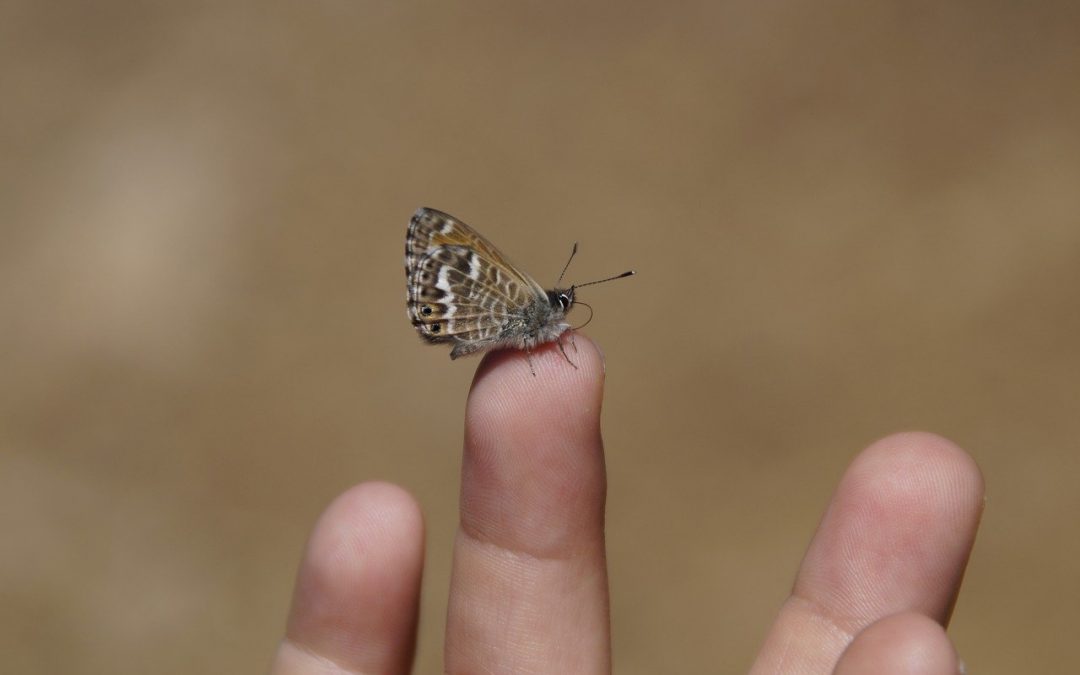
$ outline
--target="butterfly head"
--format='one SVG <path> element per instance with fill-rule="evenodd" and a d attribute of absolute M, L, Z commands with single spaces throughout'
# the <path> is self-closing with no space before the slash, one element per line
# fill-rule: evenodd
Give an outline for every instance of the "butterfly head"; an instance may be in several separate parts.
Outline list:
<path fill-rule="evenodd" d="M 549 302 L 553 308 L 559 308 L 565 315 L 575 303 L 575 287 L 572 286 L 568 289 L 554 289 L 546 292 Z"/>
<path fill-rule="evenodd" d="M 552 307 L 560 309 L 564 314 L 570 310 L 575 303 L 575 290 L 580 287 L 588 286 L 597 284 L 634 275 L 636 273 L 632 270 L 618 275 L 582 284 L 571 285 L 568 289 L 555 288 L 555 289 L 547 292 L 548 300 Z M 570 264 L 577 252 L 579 245 L 575 242 L 573 246 L 571 254 L 559 277 L 557 284 L 561 282 Z"/>

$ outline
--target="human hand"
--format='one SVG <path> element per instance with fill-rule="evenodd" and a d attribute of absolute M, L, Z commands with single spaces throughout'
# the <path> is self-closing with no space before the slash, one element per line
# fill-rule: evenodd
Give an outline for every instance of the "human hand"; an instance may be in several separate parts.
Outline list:
<path fill-rule="evenodd" d="M 603 673 L 611 670 L 607 577 L 604 542 L 605 471 L 599 420 L 604 376 L 601 356 L 592 342 L 578 334 L 574 370 L 552 344 L 532 353 L 538 377 L 532 377 L 524 352 L 504 351 L 488 355 L 478 370 L 467 404 L 459 529 L 455 543 L 444 652 L 447 673 Z M 841 481 L 803 561 L 791 597 L 784 603 L 753 668 L 753 673 L 958 673 L 960 664 L 944 629 L 957 594 L 983 505 L 982 477 L 970 457 L 949 442 L 928 434 L 900 434 L 875 443 L 856 458 Z M 405 673 L 413 661 L 423 552 L 423 521 L 416 501 L 398 486 L 367 482 L 344 492 L 321 516 L 310 539 L 297 580 L 285 637 L 276 654 L 272 672 L 279 675 L 318 673 Z"/>

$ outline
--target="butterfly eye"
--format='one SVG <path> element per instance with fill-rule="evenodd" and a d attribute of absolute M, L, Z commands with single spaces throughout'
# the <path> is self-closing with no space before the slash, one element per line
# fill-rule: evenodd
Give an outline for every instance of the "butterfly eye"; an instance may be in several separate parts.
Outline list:
<path fill-rule="evenodd" d="M 562 309 L 565 310 L 573 303 L 569 295 L 565 293 L 558 294 L 558 301 Z"/>

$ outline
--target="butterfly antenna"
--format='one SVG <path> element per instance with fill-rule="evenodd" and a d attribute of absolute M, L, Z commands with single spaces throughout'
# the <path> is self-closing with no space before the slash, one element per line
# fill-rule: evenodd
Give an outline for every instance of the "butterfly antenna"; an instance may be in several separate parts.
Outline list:
<path fill-rule="evenodd" d="M 573 286 L 574 289 L 602 283 L 635 275 L 637 273 L 633 270 L 629 270 L 621 274 L 603 279 L 582 284 L 577 284 Z"/>
<path fill-rule="evenodd" d="M 571 254 L 560 275 L 555 285 L 558 288 L 570 264 L 577 252 L 578 248 L 578 243 L 574 242 Z"/>

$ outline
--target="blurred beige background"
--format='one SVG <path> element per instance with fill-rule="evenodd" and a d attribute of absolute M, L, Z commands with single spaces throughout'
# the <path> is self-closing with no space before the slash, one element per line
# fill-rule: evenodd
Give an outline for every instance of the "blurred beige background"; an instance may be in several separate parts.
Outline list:
<path fill-rule="evenodd" d="M 445 350 L 422 345 L 404 316 L 403 237 L 409 216 L 422 204 L 449 211 L 481 230 L 544 283 L 552 284 L 574 240 L 582 243 L 569 280 L 582 281 L 636 267 L 640 276 L 581 293 L 597 312 L 588 330 L 608 354 L 605 424 L 610 486 L 608 525 L 616 670 L 621 673 L 738 673 L 747 668 L 839 475 L 857 450 L 888 432 L 918 427 L 950 436 L 976 456 L 988 479 L 988 507 L 951 632 L 973 673 L 1074 672 L 1080 612 L 1080 310 L 1080 14 L 1075 3 L 532 2 L 43 3 L 15 0 L 0 7 L 0 520 L 0 649 L 11 673 L 263 672 L 282 631 L 293 576 L 308 529 L 322 508 L 347 485 L 376 477 L 404 484 L 425 506 L 429 531 L 418 673 L 439 672 L 451 538 L 455 527 L 463 405 L 476 360 L 450 362 Z"/>

